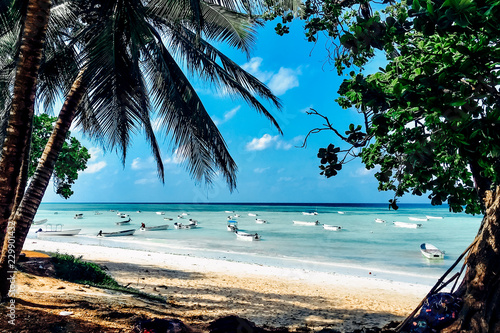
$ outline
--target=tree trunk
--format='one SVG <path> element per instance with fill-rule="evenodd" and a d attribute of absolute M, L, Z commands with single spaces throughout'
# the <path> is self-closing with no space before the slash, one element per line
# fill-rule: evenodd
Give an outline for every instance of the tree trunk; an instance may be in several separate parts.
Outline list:
<path fill-rule="evenodd" d="M 30 136 L 29 136 L 33 118 L 38 71 L 40 66 L 45 38 L 50 12 L 51 0 L 29 0 L 26 18 L 25 20 L 19 58 L 14 86 L 12 105 L 0 162 L 0 232 L 0 244 L 3 244 L 3 240 L 8 230 L 8 220 L 12 213 L 16 195 L 25 191 L 18 186 L 23 184 L 22 165 L 29 152 Z M 2 253 L 8 250 L 2 248 Z"/>
<path fill-rule="evenodd" d="M 60 152 L 66 139 L 68 132 L 80 103 L 86 90 L 81 80 L 83 69 L 73 84 L 73 85 L 59 114 L 59 116 L 52 133 L 47 143 L 31 181 L 14 215 L 9 221 L 9 227 L 13 228 L 14 233 L 7 234 L 3 244 L 3 249 L 13 248 L 12 254 L 7 251 L 2 251 L 2 255 L 0 258 L 0 295 L 2 300 L 6 299 L 10 297 L 9 292 L 14 271 L 10 266 L 10 260 L 17 262 L 30 227 L 34 217 L 38 209 L 50 180 Z"/>
<path fill-rule="evenodd" d="M 477 237 L 477 242 L 471 249 L 466 259 L 467 269 L 462 283 L 457 293 L 465 302 L 457 320 L 449 327 L 441 332 L 452 332 L 489 333 L 500 332 L 500 186 L 494 191 L 486 191 L 485 202 L 486 212 Z"/>

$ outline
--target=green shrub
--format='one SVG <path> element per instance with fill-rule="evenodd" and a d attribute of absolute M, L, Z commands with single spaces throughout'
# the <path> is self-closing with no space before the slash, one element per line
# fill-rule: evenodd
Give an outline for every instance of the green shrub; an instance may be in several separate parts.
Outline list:
<path fill-rule="evenodd" d="M 67 281 L 85 284 L 90 284 L 98 286 L 113 287 L 117 287 L 120 285 L 111 277 L 98 265 L 94 263 L 83 261 L 81 255 L 79 258 L 72 255 L 56 253 L 52 255 L 52 260 L 55 267 L 56 276 Z"/>

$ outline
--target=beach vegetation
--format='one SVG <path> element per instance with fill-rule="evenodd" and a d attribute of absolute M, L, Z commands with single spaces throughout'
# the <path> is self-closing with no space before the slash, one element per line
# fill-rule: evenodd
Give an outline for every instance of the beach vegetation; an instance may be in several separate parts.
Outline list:
<path fill-rule="evenodd" d="M 157 164 L 159 180 L 164 181 L 163 165 L 156 132 L 171 140 L 173 150 L 196 182 L 211 184 L 215 177 L 222 174 L 231 191 L 235 189 L 237 167 L 221 135 L 189 80 L 189 76 L 202 79 L 231 96 L 243 98 L 251 107 L 268 119 L 281 134 L 278 124 L 261 100 L 265 101 L 275 108 L 281 108 L 280 101 L 265 85 L 226 56 L 214 44 L 224 43 L 248 55 L 255 41 L 256 29 L 262 22 L 252 14 L 253 8 L 240 1 L 228 1 L 217 3 L 198 1 L 79 1 L 36 1 L 1 0 L 0 5 L 0 31 L 6 42 L 0 50 L 4 70 L 0 87 L 6 99 L 2 103 L 3 119 L 8 121 L 0 168 L 0 229 L 5 230 L 10 224 L 15 232 L 1 235 L 2 253 L 0 260 L 0 295 L 4 299 L 8 288 L 8 272 L 7 245 L 10 238 L 15 239 L 16 259 L 20 254 L 27 232 L 44 194 L 70 127 L 75 122 L 89 138 L 109 149 L 119 152 L 124 163 L 132 135 L 143 131 Z M 28 156 L 35 104 L 51 107 L 58 96 L 64 100 L 53 131 L 27 189 Z M 22 69 L 28 74 L 20 75 Z"/>
<path fill-rule="evenodd" d="M 455 294 L 463 298 L 465 303 L 455 323 L 443 331 L 466 332 L 500 332 L 499 302 L 500 286 L 500 253 L 497 248 L 500 241 L 500 120 L 499 98 L 500 28 L 500 4 L 496 1 L 415 0 L 398 2 L 307 0 L 298 12 L 291 11 L 280 2 L 269 10 L 269 18 L 283 17 L 277 28 L 279 34 L 285 33 L 292 13 L 301 17 L 305 23 L 305 34 L 312 43 L 322 38 L 330 40 L 330 59 L 340 75 L 347 75 L 338 91 L 339 97 L 336 101 L 341 108 L 358 110 L 361 121 L 360 125 L 351 124 L 345 131 L 336 127 L 334 117 L 326 110 L 312 110 L 308 113 L 322 120 L 323 125 L 310 131 L 308 136 L 323 131 L 332 132 L 334 138 L 329 146 L 319 150 L 321 174 L 329 178 L 341 173 L 342 166 L 358 156 L 368 169 L 373 169 L 381 191 L 392 191 L 395 195 L 388 207 L 398 209 L 398 200 L 405 195 L 427 196 L 432 205 L 448 204 L 450 211 L 484 215 L 479 231 L 465 259 L 467 270 Z M 369 73 L 363 69 L 369 63 L 379 63 L 379 69 Z"/>

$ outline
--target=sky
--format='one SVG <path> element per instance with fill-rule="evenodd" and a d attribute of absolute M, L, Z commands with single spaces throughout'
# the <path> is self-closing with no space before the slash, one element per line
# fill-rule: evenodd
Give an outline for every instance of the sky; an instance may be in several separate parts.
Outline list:
<path fill-rule="evenodd" d="M 149 147 L 141 134 L 134 137 L 124 164 L 117 152 L 106 150 L 85 138 L 74 128 L 72 132 L 90 151 L 92 158 L 73 186 L 74 194 L 68 201 L 59 197 L 49 184 L 43 202 L 130 202 L 166 203 L 170 202 L 203 203 L 215 202 L 256 203 L 274 202 L 283 203 L 387 203 L 394 195 L 389 192 L 378 192 L 373 170 L 366 170 L 358 158 L 345 166 L 339 175 L 328 179 L 320 175 L 318 149 L 333 144 L 342 144 L 332 132 L 326 131 L 310 136 L 306 148 L 300 148 L 307 134 L 312 128 L 323 127 L 322 118 L 305 114 L 311 107 L 328 117 L 338 129 L 346 130 L 350 123 L 361 124 L 359 114 L 354 110 L 344 110 L 335 103 L 338 88 L 344 77 L 339 77 L 333 65 L 327 62 L 326 39 L 321 37 L 316 44 L 306 42 L 300 22 L 294 22 L 290 35 L 278 36 L 274 31 L 274 25 L 270 23 L 258 30 L 258 38 L 249 59 L 240 51 L 222 47 L 225 54 L 268 86 L 284 105 L 281 111 L 264 102 L 281 127 L 283 135 L 264 117 L 248 106 L 244 100 L 230 97 L 201 82 L 194 82 L 195 87 L 207 110 L 226 141 L 229 151 L 238 166 L 236 191 L 231 192 L 221 176 L 210 186 L 195 183 L 184 166 L 173 153 L 169 140 L 160 140 L 165 168 L 165 183 L 160 182 Z M 408 196 L 403 198 L 400 202 L 428 202 L 420 198 Z M 380 64 L 375 62 L 366 67 L 368 71 L 377 69 Z"/>

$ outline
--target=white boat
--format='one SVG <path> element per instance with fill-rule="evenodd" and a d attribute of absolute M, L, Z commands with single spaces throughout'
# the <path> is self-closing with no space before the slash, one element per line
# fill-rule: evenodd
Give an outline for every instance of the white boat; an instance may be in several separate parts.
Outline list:
<path fill-rule="evenodd" d="M 422 227 L 422 224 L 413 223 L 403 222 L 393 222 L 394 226 L 398 227 L 407 228 L 418 228 Z"/>
<path fill-rule="evenodd" d="M 293 223 L 299 225 L 305 225 L 310 226 L 319 225 L 319 221 L 309 222 L 303 221 L 299 221 L 293 220 Z"/>
<path fill-rule="evenodd" d="M 252 213 L 248 213 L 248 216 L 258 216 L 258 214 Z"/>
<path fill-rule="evenodd" d="M 34 221 L 33 220 L 32 225 L 40 225 L 45 223 L 49 220 L 45 219 L 41 219 L 43 220 Z"/>
<path fill-rule="evenodd" d="M 125 230 L 114 232 L 102 232 L 102 230 L 96 235 L 99 237 L 111 237 L 126 236 L 130 236 L 134 234 L 136 230 L 137 229 L 127 229 L 129 230 Z"/>
<path fill-rule="evenodd" d="M 380 223 L 385 223 L 386 221 L 382 219 L 378 218 L 375 218 L 375 222 Z"/>
<path fill-rule="evenodd" d="M 429 219 L 443 219 L 443 217 L 439 216 L 428 216 L 427 214 L 426 218 Z"/>
<path fill-rule="evenodd" d="M 76 215 L 75 213 L 74 219 L 82 219 L 83 217 L 83 213 L 77 213 Z"/>
<path fill-rule="evenodd" d="M 52 224 L 47 224 L 45 230 L 40 229 L 36 231 L 37 237 L 52 236 L 73 236 L 78 234 L 81 230 L 82 229 L 73 229 L 63 230 L 62 228 L 63 224 L 50 225 Z"/>
<path fill-rule="evenodd" d="M 409 220 L 414 221 L 428 221 L 428 218 L 424 218 L 412 217 L 408 217 Z"/>
<path fill-rule="evenodd" d="M 126 225 L 130 224 L 131 220 L 130 217 L 128 220 L 124 221 L 115 222 L 116 225 Z"/>
<path fill-rule="evenodd" d="M 169 221 L 174 219 L 172 218 L 165 217 L 162 219 L 166 220 L 170 220 Z"/>
<path fill-rule="evenodd" d="M 341 211 L 336 212 L 339 214 L 345 214 L 345 212 Z"/>
<path fill-rule="evenodd" d="M 179 215 L 186 216 L 190 214 L 184 212 Z"/>
<path fill-rule="evenodd" d="M 165 215 L 165 212 L 156 212 L 157 215 Z"/>
<path fill-rule="evenodd" d="M 235 214 L 234 217 L 236 218 L 240 217 L 240 214 Z"/>
<path fill-rule="evenodd" d="M 267 221 L 263 219 L 255 219 L 255 222 L 259 224 L 263 224 L 267 223 Z"/>
<path fill-rule="evenodd" d="M 230 214 L 234 213 L 234 211 L 232 211 L 226 210 L 225 213 L 229 213 Z"/>
<path fill-rule="evenodd" d="M 439 249 L 433 245 L 428 243 L 422 243 L 420 247 L 421 252 L 423 256 L 429 259 L 443 259 L 444 257 L 445 252 Z"/>
<path fill-rule="evenodd" d="M 313 212 L 302 212 L 303 215 L 317 215 L 319 214 L 315 211 Z"/>
<path fill-rule="evenodd" d="M 122 214 L 124 213 L 118 215 L 122 218 L 126 218 L 130 216 L 127 214 Z"/>
<path fill-rule="evenodd" d="M 174 228 L 177 229 L 193 229 L 197 227 L 197 225 L 195 224 L 187 224 L 177 223 L 178 222 L 174 223 Z"/>
<path fill-rule="evenodd" d="M 152 226 L 148 227 L 144 226 L 141 226 L 139 230 L 142 231 L 150 231 L 167 230 L 169 226 L 170 225 L 159 225 L 157 226 Z"/>
<path fill-rule="evenodd" d="M 343 228 L 340 226 L 326 224 L 323 224 L 323 228 L 326 230 L 339 231 Z"/>
<path fill-rule="evenodd" d="M 256 233 L 251 233 L 236 231 L 235 233 L 237 237 L 237 239 L 248 241 L 257 241 L 261 239 L 261 236 Z"/>
<path fill-rule="evenodd" d="M 237 224 L 238 226 L 238 222 L 234 220 L 228 220 L 227 225 L 227 230 L 233 232 L 237 231 L 238 229 Z"/>

